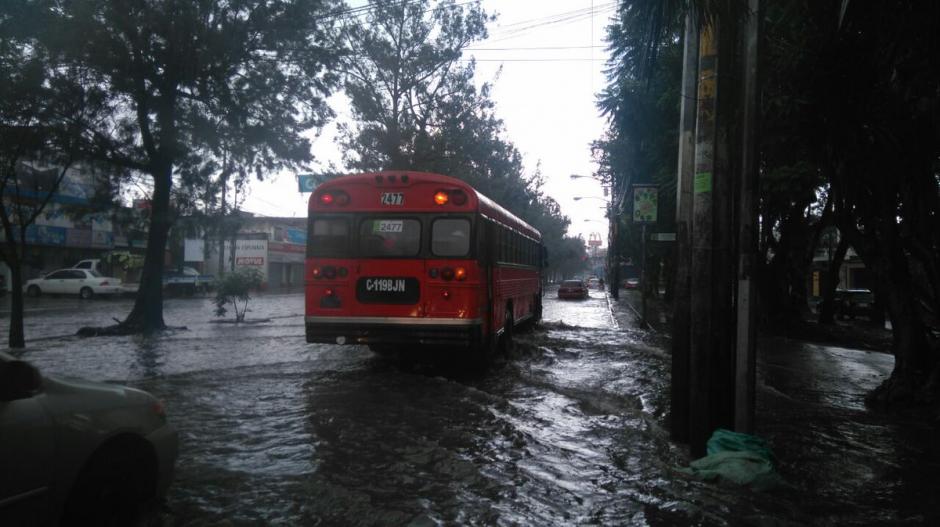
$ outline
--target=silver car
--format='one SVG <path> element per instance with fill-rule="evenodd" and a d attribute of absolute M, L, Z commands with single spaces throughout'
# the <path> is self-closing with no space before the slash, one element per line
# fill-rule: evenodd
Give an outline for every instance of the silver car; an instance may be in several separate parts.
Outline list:
<path fill-rule="evenodd" d="M 148 393 L 124 386 L 42 376 L 32 365 L 0 351 L 0 525 L 132 525 L 147 507 L 157 503 L 164 496 L 171 480 L 178 449 L 178 436 L 174 427 L 168 423 L 162 403 Z"/>

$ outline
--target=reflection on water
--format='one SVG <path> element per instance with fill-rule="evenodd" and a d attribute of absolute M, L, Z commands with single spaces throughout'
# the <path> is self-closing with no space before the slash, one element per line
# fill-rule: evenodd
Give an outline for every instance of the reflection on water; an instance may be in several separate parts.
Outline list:
<path fill-rule="evenodd" d="M 53 339 L 33 345 L 23 354 L 46 372 L 128 382 L 162 397 L 183 438 L 177 475 L 162 522 L 167 525 L 431 525 L 442 524 L 519 525 L 725 525 L 929 523 L 937 513 L 939 441 L 933 428 L 891 422 L 866 410 L 860 400 L 891 368 L 889 356 L 775 341 L 761 343 L 758 433 L 770 439 L 789 487 L 770 493 L 756 493 L 729 485 L 694 482 L 675 470 L 689 462 L 684 449 L 667 441 L 669 357 L 657 339 L 627 324 L 613 325 L 605 296 L 595 292 L 584 302 L 546 301 L 546 322 L 534 331 L 520 333 L 516 352 L 483 375 L 467 375 L 446 364 L 404 367 L 376 357 L 364 348 L 304 344 L 301 295 L 259 298 L 250 316 L 271 317 L 270 323 L 246 326 L 214 323 L 208 301 L 175 302 L 168 306 L 166 322 L 189 327 L 148 338 Z M 99 318 L 120 305 L 96 304 Z"/>

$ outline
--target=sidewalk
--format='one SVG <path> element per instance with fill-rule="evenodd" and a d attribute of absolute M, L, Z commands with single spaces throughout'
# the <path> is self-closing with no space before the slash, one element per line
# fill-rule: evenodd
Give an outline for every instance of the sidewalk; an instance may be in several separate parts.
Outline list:
<path fill-rule="evenodd" d="M 781 506 L 795 504 L 818 520 L 817 524 L 883 525 L 888 524 L 940 524 L 940 476 L 940 422 L 888 415 L 866 408 L 863 397 L 890 375 L 894 365 L 894 357 L 887 353 L 821 344 L 779 336 L 760 335 L 757 356 L 756 435 L 768 440 L 778 460 L 777 469 L 789 487 L 775 492 L 775 498 L 783 499 Z M 621 290 L 619 301 L 608 298 L 612 313 L 622 328 L 644 329 L 660 342 L 666 353 L 670 352 L 671 314 L 658 299 L 647 305 L 650 327 L 640 325 L 640 292 Z"/>

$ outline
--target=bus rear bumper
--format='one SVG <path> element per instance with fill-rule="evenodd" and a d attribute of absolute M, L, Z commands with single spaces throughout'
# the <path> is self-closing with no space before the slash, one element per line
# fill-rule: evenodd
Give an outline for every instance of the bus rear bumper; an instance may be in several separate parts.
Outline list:
<path fill-rule="evenodd" d="M 307 316 L 305 320 L 306 338 L 307 343 L 363 344 L 438 345 L 471 347 L 481 343 L 483 339 L 483 328 L 481 319 L 390 317 L 331 317 Z"/>

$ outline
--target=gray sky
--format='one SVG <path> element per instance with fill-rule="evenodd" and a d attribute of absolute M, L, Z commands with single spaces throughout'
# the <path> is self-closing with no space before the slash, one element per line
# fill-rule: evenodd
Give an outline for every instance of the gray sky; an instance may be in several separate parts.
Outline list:
<path fill-rule="evenodd" d="M 483 0 L 484 9 L 499 16 L 489 27 L 490 39 L 474 44 L 467 52 L 477 59 L 477 81 L 494 83 L 493 98 L 497 105 L 497 115 L 505 121 L 506 136 L 523 154 L 527 172 L 533 173 L 539 163 L 547 181 L 544 191 L 558 201 L 564 213 L 572 219 L 569 235 L 582 234 L 586 240 L 591 232 L 600 233 L 606 246 L 607 221 L 604 217 L 603 193 L 599 184 L 587 178 L 571 179 L 570 174 L 592 175 L 596 168 L 590 155 L 590 142 L 602 136 L 605 126 L 595 106 L 595 94 L 604 87 L 603 67 L 607 56 L 603 41 L 606 26 L 616 3 L 609 0 Z M 244 210 L 274 216 L 305 216 L 308 194 L 300 194 L 293 174 L 285 173 L 264 182 L 253 182 Z M 314 142 L 314 153 L 318 160 L 315 169 L 323 168 L 331 162 L 341 166 L 339 149 L 333 144 L 334 122 Z M 342 95 L 331 100 L 340 120 L 346 118 Z M 577 195 L 593 199 L 572 200 Z M 501 65 L 502 73 L 495 77 Z"/>

